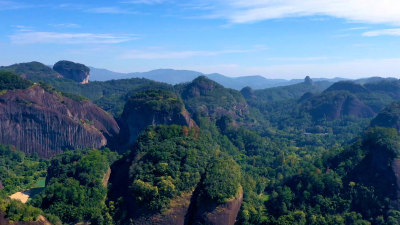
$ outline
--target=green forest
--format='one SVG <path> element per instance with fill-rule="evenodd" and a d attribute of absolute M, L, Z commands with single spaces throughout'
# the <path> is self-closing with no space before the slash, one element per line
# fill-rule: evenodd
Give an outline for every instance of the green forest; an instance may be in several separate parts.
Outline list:
<path fill-rule="evenodd" d="M 42 73 L 50 73 L 37 64 L 12 69 L 0 73 L 0 116 L 13 113 L 5 106 L 9 99 L 18 98 L 17 103 L 36 111 L 39 116 L 32 118 L 12 117 L 22 124 L 26 120 L 40 120 L 40 110 L 48 106 L 39 101 L 26 104 L 24 92 L 37 85 L 56 99 L 68 98 L 83 111 L 90 107 L 100 107 L 121 129 L 119 134 L 113 136 L 104 131 L 110 125 L 90 114 L 76 129 L 87 129 L 89 134 L 103 134 L 107 144 L 99 148 L 66 146 L 62 152 L 50 157 L 40 157 L 36 151 L 24 151 L 10 144 L 0 144 L 0 216 L 10 221 L 37 221 L 41 215 L 52 224 L 159 224 L 213 224 L 224 224 L 223 215 L 233 216 L 229 223 L 238 225 L 341 224 L 367 225 L 400 224 L 400 136 L 400 84 L 399 80 L 343 81 L 334 83 L 314 82 L 308 77 L 303 83 L 254 91 L 249 86 L 239 91 L 226 88 L 202 75 L 191 82 L 173 85 L 137 78 L 82 84 L 68 79 Z M 32 194 L 26 204 L 8 198 L 11 194 L 32 189 Z M 33 74 L 27 81 L 20 74 Z M 87 101 L 93 101 L 98 106 L 86 106 Z M 79 120 L 71 116 L 70 120 Z M 42 126 L 53 126 L 49 123 Z"/>

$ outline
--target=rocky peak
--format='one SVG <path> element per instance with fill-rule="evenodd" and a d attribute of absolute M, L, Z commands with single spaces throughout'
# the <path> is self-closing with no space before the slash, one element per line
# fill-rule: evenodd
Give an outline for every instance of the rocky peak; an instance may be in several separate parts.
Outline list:
<path fill-rule="evenodd" d="M 59 73 L 65 78 L 67 78 L 81 83 L 84 84 L 88 83 L 90 74 L 90 68 L 84 65 L 79 63 L 75 63 L 70 61 L 63 60 L 58 62 L 53 66 L 53 70 L 57 71 Z"/>
<path fill-rule="evenodd" d="M 206 95 L 210 95 L 211 93 L 217 89 L 223 89 L 224 87 L 216 82 L 211 80 L 204 76 L 199 76 L 199 77 L 195 79 L 190 83 L 186 89 L 185 93 L 183 95 L 184 98 L 197 97 L 198 97 Z"/>
<path fill-rule="evenodd" d="M 306 76 L 304 80 L 304 83 L 308 85 L 313 85 L 313 81 L 312 80 L 309 76 Z"/>

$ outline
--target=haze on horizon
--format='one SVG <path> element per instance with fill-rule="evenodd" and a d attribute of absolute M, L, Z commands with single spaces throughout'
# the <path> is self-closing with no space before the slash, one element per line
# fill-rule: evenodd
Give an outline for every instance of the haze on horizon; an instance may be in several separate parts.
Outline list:
<path fill-rule="evenodd" d="M 0 65 L 8 65 L 21 62 L 36 61 L 51 65 L 61 59 L 71 60 L 95 67 L 107 69 L 118 72 L 141 72 L 161 68 L 185 69 L 198 71 L 204 73 L 219 73 L 230 76 L 261 75 L 270 78 L 303 78 L 307 75 L 314 77 L 334 77 L 357 78 L 372 76 L 400 77 L 400 2 L 393 0 L 382 1 L 364 0 L 258 0 L 249 2 L 244 0 L 191 0 L 187 1 L 163 0 L 80 1 L 20 0 L 0 0 L 0 56 Z"/>

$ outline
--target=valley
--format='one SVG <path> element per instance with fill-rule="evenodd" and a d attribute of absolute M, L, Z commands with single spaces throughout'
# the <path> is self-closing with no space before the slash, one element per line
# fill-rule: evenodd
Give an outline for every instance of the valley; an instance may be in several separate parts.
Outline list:
<path fill-rule="evenodd" d="M 52 68 L 39 62 L 21 63 L 0 68 L 0 222 L 6 224 L 138 224 L 212 224 L 219 225 L 278 224 L 398 224 L 400 220 L 400 186 L 399 168 L 400 146 L 400 80 L 392 78 L 374 78 L 354 80 L 314 80 L 308 76 L 303 81 L 265 88 L 243 87 L 238 90 L 225 87 L 208 76 L 194 73 L 190 81 L 165 83 L 139 77 L 91 82 L 90 68 L 82 64 L 61 60 Z"/>

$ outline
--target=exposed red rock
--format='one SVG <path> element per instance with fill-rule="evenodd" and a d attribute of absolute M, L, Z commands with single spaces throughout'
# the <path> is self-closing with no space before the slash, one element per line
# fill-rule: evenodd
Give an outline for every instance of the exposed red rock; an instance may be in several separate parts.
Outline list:
<path fill-rule="evenodd" d="M 194 198 L 193 197 L 193 192 L 185 193 L 171 201 L 171 207 L 166 211 L 147 218 L 139 218 L 134 220 L 134 224 L 139 225 L 183 225 L 198 224 L 221 225 L 234 225 L 243 200 L 243 189 L 241 188 L 236 197 L 223 204 L 219 205 L 216 203 L 205 200 L 201 200 L 197 202 L 193 202 Z M 192 204 L 196 204 L 196 206 L 192 208 Z"/>
<path fill-rule="evenodd" d="M 51 93 L 45 90 L 40 85 L 35 85 L 27 89 L 8 91 L 0 96 L 0 138 L 0 143 L 4 144 L 13 145 L 26 153 L 31 154 L 36 152 L 42 157 L 50 157 L 61 152 L 66 149 L 70 149 L 90 147 L 98 148 L 107 145 L 107 138 L 118 134 L 119 128 L 113 117 L 89 101 L 76 101 L 55 92 Z"/>
<path fill-rule="evenodd" d="M 240 189 L 235 197 L 227 202 L 221 205 L 209 201 L 205 199 L 200 200 L 197 204 L 196 210 L 194 214 L 194 218 L 190 221 L 195 224 L 199 224 L 222 225 L 234 225 L 243 200 L 243 190 L 241 187 Z"/>

